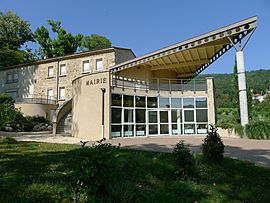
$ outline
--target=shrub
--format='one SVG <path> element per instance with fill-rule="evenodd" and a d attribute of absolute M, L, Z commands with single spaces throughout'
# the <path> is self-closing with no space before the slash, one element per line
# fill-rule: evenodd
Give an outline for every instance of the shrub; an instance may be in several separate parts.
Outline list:
<path fill-rule="evenodd" d="M 192 154 L 191 155 L 190 150 L 186 144 L 185 146 L 183 139 L 176 144 L 176 145 L 173 150 L 174 163 L 176 168 L 176 174 L 177 174 L 184 179 L 188 178 L 191 175 L 193 167 L 194 167 L 194 162 Z"/>
<path fill-rule="evenodd" d="M 223 155 L 225 146 L 224 145 L 218 133 L 217 132 L 217 128 L 214 127 L 214 125 L 210 125 L 210 129 L 206 137 L 203 141 L 202 148 L 204 158 L 208 161 L 213 163 L 218 164 L 222 163 L 223 159 Z"/>
<path fill-rule="evenodd" d="M 81 153 L 88 153 L 87 158 L 81 162 L 79 169 L 75 173 L 75 180 L 78 187 L 79 185 L 79 189 L 87 189 L 92 195 L 96 195 L 101 196 L 107 193 L 107 187 L 111 181 L 114 176 L 115 162 L 117 154 L 117 148 L 109 144 L 102 144 L 88 148 L 83 148 Z"/>
<path fill-rule="evenodd" d="M 246 125 L 246 131 L 248 138 L 253 139 L 270 139 L 270 122 L 268 121 L 251 121 L 250 123 Z"/>
<path fill-rule="evenodd" d="M 4 129 L 4 127 L 8 124 L 15 130 L 21 130 L 22 128 L 22 123 L 24 120 L 24 118 L 21 112 L 8 104 L 0 104 L 0 129 Z"/>
<path fill-rule="evenodd" d="M 29 122 L 36 123 L 50 123 L 50 121 L 44 117 L 42 116 L 26 116 L 26 118 Z"/>
<path fill-rule="evenodd" d="M 11 137 L 5 137 L 7 138 L 3 138 L 1 141 L 2 144 L 17 144 L 18 143 L 17 140 Z"/>
<path fill-rule="evenodd" d="M 0 93 L 0 104 L 6 104 L 12 106 L 14 106 L 14 102 L 15 102 L 13 98 L 10 96 L 6 94 L 2 93 Z"/>

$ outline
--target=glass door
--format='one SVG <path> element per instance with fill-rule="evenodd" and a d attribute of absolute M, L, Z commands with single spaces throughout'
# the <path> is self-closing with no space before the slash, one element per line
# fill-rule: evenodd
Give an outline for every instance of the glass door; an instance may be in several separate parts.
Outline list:
<path fill-rule="evenodd" d="M 180 109 L 172 109 L 171 112 L 171 120 L 172 130 L 171 134 L 174 135 L 181 135 L 182 133 L 182 110 Z"/>
<path fill-rule="evenodd" d="M 158 111 L 156 110 L 148 110 L 148 135 L 158 135 Z"/>
<path fill-rule="evenodd" d="M 167 110 L 160 110 L 159 113 L 159 134 L 162 135 L 168 135 L 169 133 L 169 111 Z"/>

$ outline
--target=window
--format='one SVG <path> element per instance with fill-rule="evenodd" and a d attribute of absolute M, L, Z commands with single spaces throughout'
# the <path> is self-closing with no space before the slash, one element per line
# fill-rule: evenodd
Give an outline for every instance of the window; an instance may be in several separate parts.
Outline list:
<path fill-rule="evenodd" d="M 112 108 L 112 123 L 120 123 L 121 125 L 121 123 L 122 118 L 121 120 L 121 115 L 122 109 L 120 108 Z"/>
<path fill-rule="evenodd" d="M 171 107 L 174 108 L 182 108 L 182 99 L 180 98 L 171 98 Z"/>
<path fill-rule="evenodd" d="M 59 100 L 64 100 L 65 98 L 65 87 L 60 87 L 59 90 Z"/>
<path fill-rule="evenodd" d="M 150 108 L 157 108 L 157 97 L 148 97 L 147 100 L 147 107 Z"/>
<path fill-rule="evenodd" d="M 169 98 L 161 97 L 159 99 L 159 108 L 170 108 L 170 103 Z"/>
<path fill-rule="evenodd" d="M 54 73 L 54 71 L 53 66 L 49 66 L 51 67 L 48 67 L 48 77 L 53 77 Z"/>
<path fill-rule="evenodd" d="M 196 108 L 207 108 L 207 98 L 205 97 L 201 97 L 203 98 L 196 98 Z"/>
<path fill-rule="evenodd" d="M 19 76 L 18 72 L 14 71 L 15 72 L 11 72 L 7 73 L 7 78 L 6 83 L 14 83 L 18 82 Z"/>
<path fill-rule="evenodd" d="M 183 98 L 183 107 L 186 108 L 194 108 L 194 98 Z"/>
<path fill-rule="evenodd" d="M 117 94 L 113 94 L 111 95 L 112 101 L 112 106 L 122 106 L 122 95 Z"/>
<path fill-rule="evenodd" d="M 66 65 L 65 64 L 61 64 L 60 66 L 59 75 L 61 76 L 65 76 L 66 74 Z"/>
<path fill-rule="evenodd" d="M 83 73 L 85 73 L 90 72 L 89 61 L 87 60 L 88 61 L 83 61 L 83 71 L 82 69 Z"/>
<path fill-rule="evenodd" d="M 134 105 L 134 97 L 133 96 L 125 95 L 124 96 L 124 106 L 127 107 L 133 107 Z"/>
<path fill-rule="evenodd" d="M 53 90 L 52 89 L 48 89 L 47 92 L 47 99 L 49 100 L 53 100 Z"/>
<path fill-rule="evenodd" d="M 96 71 L 102 71 L 103 69 L 103 60 L 101 59 L 96 59 Z"/>

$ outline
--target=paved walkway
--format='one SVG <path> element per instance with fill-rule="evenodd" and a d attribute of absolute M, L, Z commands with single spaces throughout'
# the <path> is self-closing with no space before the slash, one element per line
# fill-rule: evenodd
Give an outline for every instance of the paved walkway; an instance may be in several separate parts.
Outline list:
<path fill-rule="evenodd" d="M 230 157 L 250 161 L 263 166 L 270 168 L 270 140 L 254 140 L 235 138 L 224 137 L 222 138 L 225 145 L 225 155 Z M 184 140 L 186 144 L 188 144 L 193 152 L 201 152 L 200 148 L 204 137 L 202 136 L 187 136 L 167 137 L 157 137 L 135 138 L 120 138 L 114 139 L 107 141 L 117 146 L 120 142 L 121 147 L 132 149 L 143 150 L 157 151 L 166 152 L 171 152 L 176 143 L 180 140 Z M 79 144 L 82 139 L 78 138 L 71 137 L 57 136 L 52 136 L 51 134 L 37 133 L 19 133 L 15 135 L 14 133 L 8 133 L 0 132 L 0 136 L 11 136 L 20 141 L 32 141 L 39 142 L 58 143 L 75 144 Z M 93 144 L 95 142 L 90 142 L 86 144 L 89 145 Z"/>

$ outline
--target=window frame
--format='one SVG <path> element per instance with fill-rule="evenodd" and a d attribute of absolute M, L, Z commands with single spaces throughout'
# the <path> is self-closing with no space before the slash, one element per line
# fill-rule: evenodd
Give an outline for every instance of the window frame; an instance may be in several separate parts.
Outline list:
<path fill-rule="evenodd" d="M 59 67 L 59 76 L 61 77 L 62 76 L 66 76 L 67 74 L 67 68 L 66 64 L 60 64 Z M 63 75 L 62 71 L 62 67 L 65 67 L 65 72 Z"/>
<path fill-rule="evenodd" d="M 104 70 L 103 63 L 103 58 L 99 58 L 94 61 L 96 61 L 95 66 L 96 64 L 96 71 L 99 72 Z M 101 62 L 102 64 L 102 68 L 101 69 L 99 68 L 98 70 L 98 62 Z"/>
<path fill-rule="evenodd" d="M 83 61 L 82 62 L 82 73 L 90 73 L 90 60 L 85 60 Z M 83 69 L 85 68 L 85 63 L 88 63 L 88 70 Z"/>
<path fill-rule="evenodd" d="M 65 96 L 66 90 L 65 92 L 65 87 L 59 87 L 59 94 L 58 99 L 61 100 L 65 100 Z M 64 95 L 62 98 L 61 94 L 61 90 L 64 90 Z"/>
<path fill-rule="evenodd" d="M 48 68 L 47 77 L 50 78 L 54 77 L 54 67 L 52 66 L 48 66 Z M 52 70 L 52 74 L 50 74 L 50 70 Z"/>

